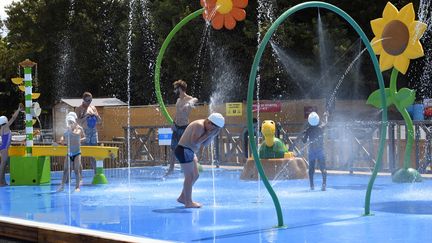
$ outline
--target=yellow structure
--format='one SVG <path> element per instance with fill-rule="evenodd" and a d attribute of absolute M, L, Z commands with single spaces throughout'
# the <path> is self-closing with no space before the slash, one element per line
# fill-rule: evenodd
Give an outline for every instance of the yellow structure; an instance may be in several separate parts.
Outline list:
<path fill-rule="evenodd" d="M 97 161 L 98 160 L 102 160 L 106 158 L 118 158 L 118 147 L 93 146 L 81 146 L 81 156 L 95 157 Z M 66 156 L 68 151 L 67 152 L 68 146 L 33 146 L 33 156 Z M 11 146 L 9 149 L 9 156 L 25 156 L 25 146 Z"/>
<path fill-rule="evenodd" d="M 93 179 L 92 184 L 107 184 L 108 182 L 104 174 L 103 169 L 103 160 L 106 158 L 112 158 L 110 159 L 118 158 L 118 149 L 120 149 L 116 147 L 94 146 L 81 146 L 81 155 L 83 156 L 94 157 L 96 160 L 96 172 Z M 68 146 L 32 146 L 32 155 L 36 158 L 43 158 L 51 156 L 66 156 L 68 152 Z M 20 161 L 15 161 L 14 158 L 19 157 L 25 158 L 26 152 L 26 146 L 11 146 L 9 149 L 9 154 L 12 158 L 12 163 L 16 165 L 23 162 Z M 17 175 L 23 174 L 23 171 L 16 171 L 14 174 L 11 169 L 11 178 Z M 18 165 L 17 168 L 23 167 L 25 165 Z M 48 172 L 44 172 L 49 174 L 49 167 L 47 167 Z"/>
<path fill-rule="evenodd" d="M 303 179 L 308 178 L 307 169 L 307 165 L 303 158 L 280 158 L 278 159 L 261 159 L 263 168 L 266 175 L 268 179 L 273 180 L 284 180 Z M 258 180 L 258 172 L 253 158 L 249 158 L 246 163 L 241 174 L 240 179 L 245 180 Z"/>

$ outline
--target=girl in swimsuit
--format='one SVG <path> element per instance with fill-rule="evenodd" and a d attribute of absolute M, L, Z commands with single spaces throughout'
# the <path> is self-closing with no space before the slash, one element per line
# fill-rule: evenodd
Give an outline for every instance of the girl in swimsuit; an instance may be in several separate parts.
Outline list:
<path fill-rule="evenodd" d="M 1 157 L 0 166 L 0 186 L 6 186 L 7 184 L 5 178 L 5 167 L 9 160 L 8 150 L 11 144 L 11 140 L 12 134 L 11 135 L 10 125 L 14 122 L 17 117 L 19 113 L 23 108 L 23 104 L 19 104 L 19 108 L 15 111 L 10 120 L 8 120 L 6 116 L 1 116 L 0 119 L 0 133 L 2 140 L 1 139 L 0 152 Z"/>

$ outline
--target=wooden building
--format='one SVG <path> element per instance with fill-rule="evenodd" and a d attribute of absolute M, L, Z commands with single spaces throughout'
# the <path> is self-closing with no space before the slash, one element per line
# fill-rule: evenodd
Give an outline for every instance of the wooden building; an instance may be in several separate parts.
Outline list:
<path fill-rule="evenodd" d="M 66 114 L 73 111 L 82 104 L 82 98 L 71 98 L 69 99 L 61 99 L 53 108 L 52 115 L 53 113 L 53 135 L 56 141 L 60 138 L 63 133 L 66 126 L 65 121 Z M 113 107 L 126 106 L 126 103 L 116 98 L 93 98 L 91 105 L 96 106 L 99 114 L 102 118 L 102 124 L 98 125 L 98 131 L 103 133 L 104 129 L 104 114 L 107 107 Z"/>

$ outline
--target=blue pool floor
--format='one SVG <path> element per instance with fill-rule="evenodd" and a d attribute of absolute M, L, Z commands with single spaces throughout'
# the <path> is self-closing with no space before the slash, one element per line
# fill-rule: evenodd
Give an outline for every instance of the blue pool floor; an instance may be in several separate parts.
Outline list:
<path fill-rule="evenodd" d="M 241 171 L 224 169 L 205 169 L 194 187 L 193 198 L 204 205 L 202 209 L 186 209 L 175 201 L 182 187 L 183 177 L 179 169 L 171 176 L 164 178 L 165 167 L 147 167 L 143 168 L 106 170 L 109 185 L 91 186 L 92 171 L 85 171 L 84 184 L 81 188 L 81 192 L 73 192 L 73 185 L 60 193 L 55 192 L 60 183 L 60 173 L 56 172 L 52 173 L 52 184 L 47 186 L 12 186 L 0 188 L 0 215 L 4 216 L 65 225 L 170 241 L 191 242 L 363 242 L 432 242 L 432 180 L 426 178 L 422 183 L 408 184 L 392 184 L 390 176 L 378 176 L 372 194 L 371 210 L 374 216 L 363 216 L 365 195 L 369 175 L 351 175 L 329 174 L 327 191 L 309 191 L 308 180 L 272 181 L 272 184 L 281 204 L 285 227 L 277 229 L 277 217 L 273 202 L 262 184 L 255 181 L 243 181 L 239 179 Z M 321 174 L 315 174 L 315 185 L 321 185 Z"/>

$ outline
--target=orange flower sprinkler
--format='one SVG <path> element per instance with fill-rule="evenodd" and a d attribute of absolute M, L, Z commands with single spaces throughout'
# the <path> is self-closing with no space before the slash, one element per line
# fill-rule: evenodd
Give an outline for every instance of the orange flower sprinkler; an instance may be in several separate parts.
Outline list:
<path fill-rule="evenodd" d="M 206 21 L 210 21 L 213 28 L 219 30 L 224 27 L 230 30 L 234 29 L 237 21 L 243 21 L 246 16 L 246 12 L 244 9 L 248 4 L 248 0 L 200 0 L 201 7 L 204 7 L 203 17 Z"/>

